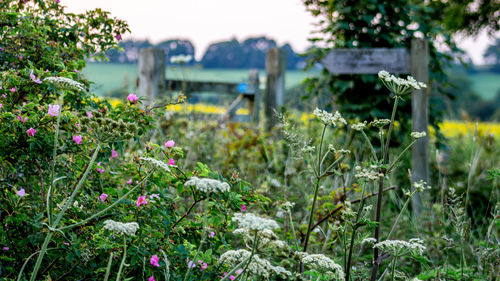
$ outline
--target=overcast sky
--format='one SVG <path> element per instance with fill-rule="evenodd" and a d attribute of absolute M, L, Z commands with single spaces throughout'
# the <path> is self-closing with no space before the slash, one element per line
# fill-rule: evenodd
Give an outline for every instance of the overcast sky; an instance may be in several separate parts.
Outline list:
<path fill-rule="evenodd" d="M 239 40 L 254 36 L 264 35 L 276 40 L 279 45 L 286 42 L 290 43 L 296 52 L 303 52 L 309 45 L 308 39 L 311 31 L 315 30 L 314 24 L 315 20 L 305 9 L 301 0 L 61 0 L 61 4 L 67 7 L 67 11 L 80 13 L 93 8 L 101 8 L 110 12 L 113 16 L 127 21 L 131 30 L 131 34 L 127 34 L 123 38 L 148 39 L 154 43 L 173 38 L 188 39 L 196 46 L 196 58 L 200 59 L 210 43 L 235 38 Z M 491 41 L 484 33 L 474 39 L 461 39 L 459 45 L 467 51 L 477 65 L 482 63 L 482 54 Z"/>

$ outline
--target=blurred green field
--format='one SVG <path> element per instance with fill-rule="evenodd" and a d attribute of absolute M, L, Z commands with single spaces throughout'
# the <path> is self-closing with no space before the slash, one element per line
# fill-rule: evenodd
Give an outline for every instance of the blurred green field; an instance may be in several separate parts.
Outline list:
<path fill-rule="evenodd" d="M 82 73 L 90 80 L 95 82 L 91 89 L 97 94 L 103 96 L 110 96 L 112 92 L 126 87 L 128 91 L 134 91 L 138 69 L 137 65 L 131 64 L 95 63 L 89 63 Z M 244 82 L 248 76 L 248 70 L 242 69 L 204 69 L 193 67 L 188 67 L 184 68 L 178 67 L 169 67 L 166 72 L 167 78 L 174 79 L 179 79 L 205 81 L 236 82 Z M 481 71 L 473 74 L 466 74 L 473 82 L 473 89 L 486 100 L 491 100 L 500 89 L 500 75 L 489 72 Z M 304 78 L 310 75 L 314 75 L 319 73 L 319 71 L 310 71 L 306 72 L 299 70 L 287 71 L 285 79 L 286 88 L 289 89 L 299 85 Z M 260 78 L 265 77 L 265 71 L 260 71 Z"/>
<path fill-rule="evenodd" d="M 135 86 L 136 80 L 138 76 L 138 69 L 137 65 L 129 64 L 95 63 L 89 63 L 83 72 L 83 76 L 96 83 L 90 88 L 97 94 L 103 96 L 109 96 L 114 91 L 127 87 L 129 91 L 133 91 Z M 204 81 L 235 82 L 243 82 L 247 80 L 248 76 L 248 70 L 242 69 L 204 69 L 192 67 L 169 67 L 166 71 L 167 79 L 178 79 Z M 287 71 L 285 79 L 285 86 L 287 89 L 292 88 L 300 84 L 303 79 L 309 75 L 313 75 L 319 71 L 312 71 L 306 72 L 299 70 Z M 265 77 L 265 70 L 260 71 L 260 78 Z"/>

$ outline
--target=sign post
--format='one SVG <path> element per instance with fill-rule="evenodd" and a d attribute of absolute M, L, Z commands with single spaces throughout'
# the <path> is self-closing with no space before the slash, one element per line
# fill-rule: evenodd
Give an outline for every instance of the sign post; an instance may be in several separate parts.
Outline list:
<path fill-rule="evenodd" d="M 417 80 L 427 84 L 429 80 L 428 66 L 429 62 L 428 45 L 426 40 L 422 39 L 413 39 L 411 43 L 411 51 L 403 48 L 393 48 L 343 49 L 333 49 L 325 56 L 321 62 L 324 67 L 332 74 L 376 74 L 381 70 L 385 70 L 391 73 L 405 73 L 410 74 Z M 412 148 L 412 182 L 423 180 L 429 183 L 429 164 L 428 157 L 429 143 L 428 138 L 422 138 L 417 141 Z M 423 131 L 428 132 L 428 94 L 429 88 L 414 91 L 412 94 L 412 130 L 420 132 Z M 422 207 L 420 198 L 417 193 L 412 200 L 412 207 L 416 216 L 420 215 Z"/>

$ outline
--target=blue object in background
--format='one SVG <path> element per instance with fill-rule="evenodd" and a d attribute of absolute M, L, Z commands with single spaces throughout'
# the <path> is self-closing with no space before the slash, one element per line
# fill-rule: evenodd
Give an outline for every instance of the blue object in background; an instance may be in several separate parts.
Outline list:
<path fill-rule="evenodd" d="M 246 93 L 248 88 L 248 85 L 245 83 L 239 83 L 238 86 L 238 92 L 241 93 Z"/>

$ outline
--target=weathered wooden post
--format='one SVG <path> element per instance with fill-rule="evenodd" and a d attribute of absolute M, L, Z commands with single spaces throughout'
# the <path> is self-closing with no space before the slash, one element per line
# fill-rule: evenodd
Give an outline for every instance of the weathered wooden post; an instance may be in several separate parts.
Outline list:
<path fill-rule="evenodd" d="M 276 119 L 274 116 L 274 110 L 283 105 L 283 101 L 285 89 L 286 54 L 284 51 L 277 48 L 272 48 L 267 52 L 266 59 L 266 90 L 265 105 L 266 127 L 269 131 L 276 123 Z"/>
<path fill-rule="evenodd" d="M 252 98 L 248 99 L 249 106 L 251 119 L 252 121 L 257 123 L 259 122 L 260 102 L 260 91 L 259 74 L 258 70 L 253 69 L 249 71 L 248 82 L 248 90 L 253 94 Z"/>
<path fill-rule="evenodd" d="M 148 101 L 147 103 L 153 103 L 160 93 L 165 90 L 165 59 L 166 61 L 165 51 L 161 49 L 149 48 L 145 48 L 140 51 L 138 64 L 139 68 L 139 92 L 140 96 L 147 97 Z"/>
<path fill-rule="evenodd" d="M 428 156 L 429 142 L 428 125 L 429 127 L 428 96 L 430 91 L 430 87 L 413 91 L 412 96 L 412 131 L 420 132 L 425 131 L 427 136 L 416 141 L 412 148 L 412 181 L 416 182 L 423 180 L 429 183 L 429 165 Z M 428 84 L 429 80 L 429 74 L 428 67 L 429 61 L 428 42 L 423 39 L 413 39 L 411 43 L 411 74 L 416 80 Z M 419 217 L 422 209 L 422 202 L 418 192 L 412 199 L 412 206 L 415 216 Z"/>

